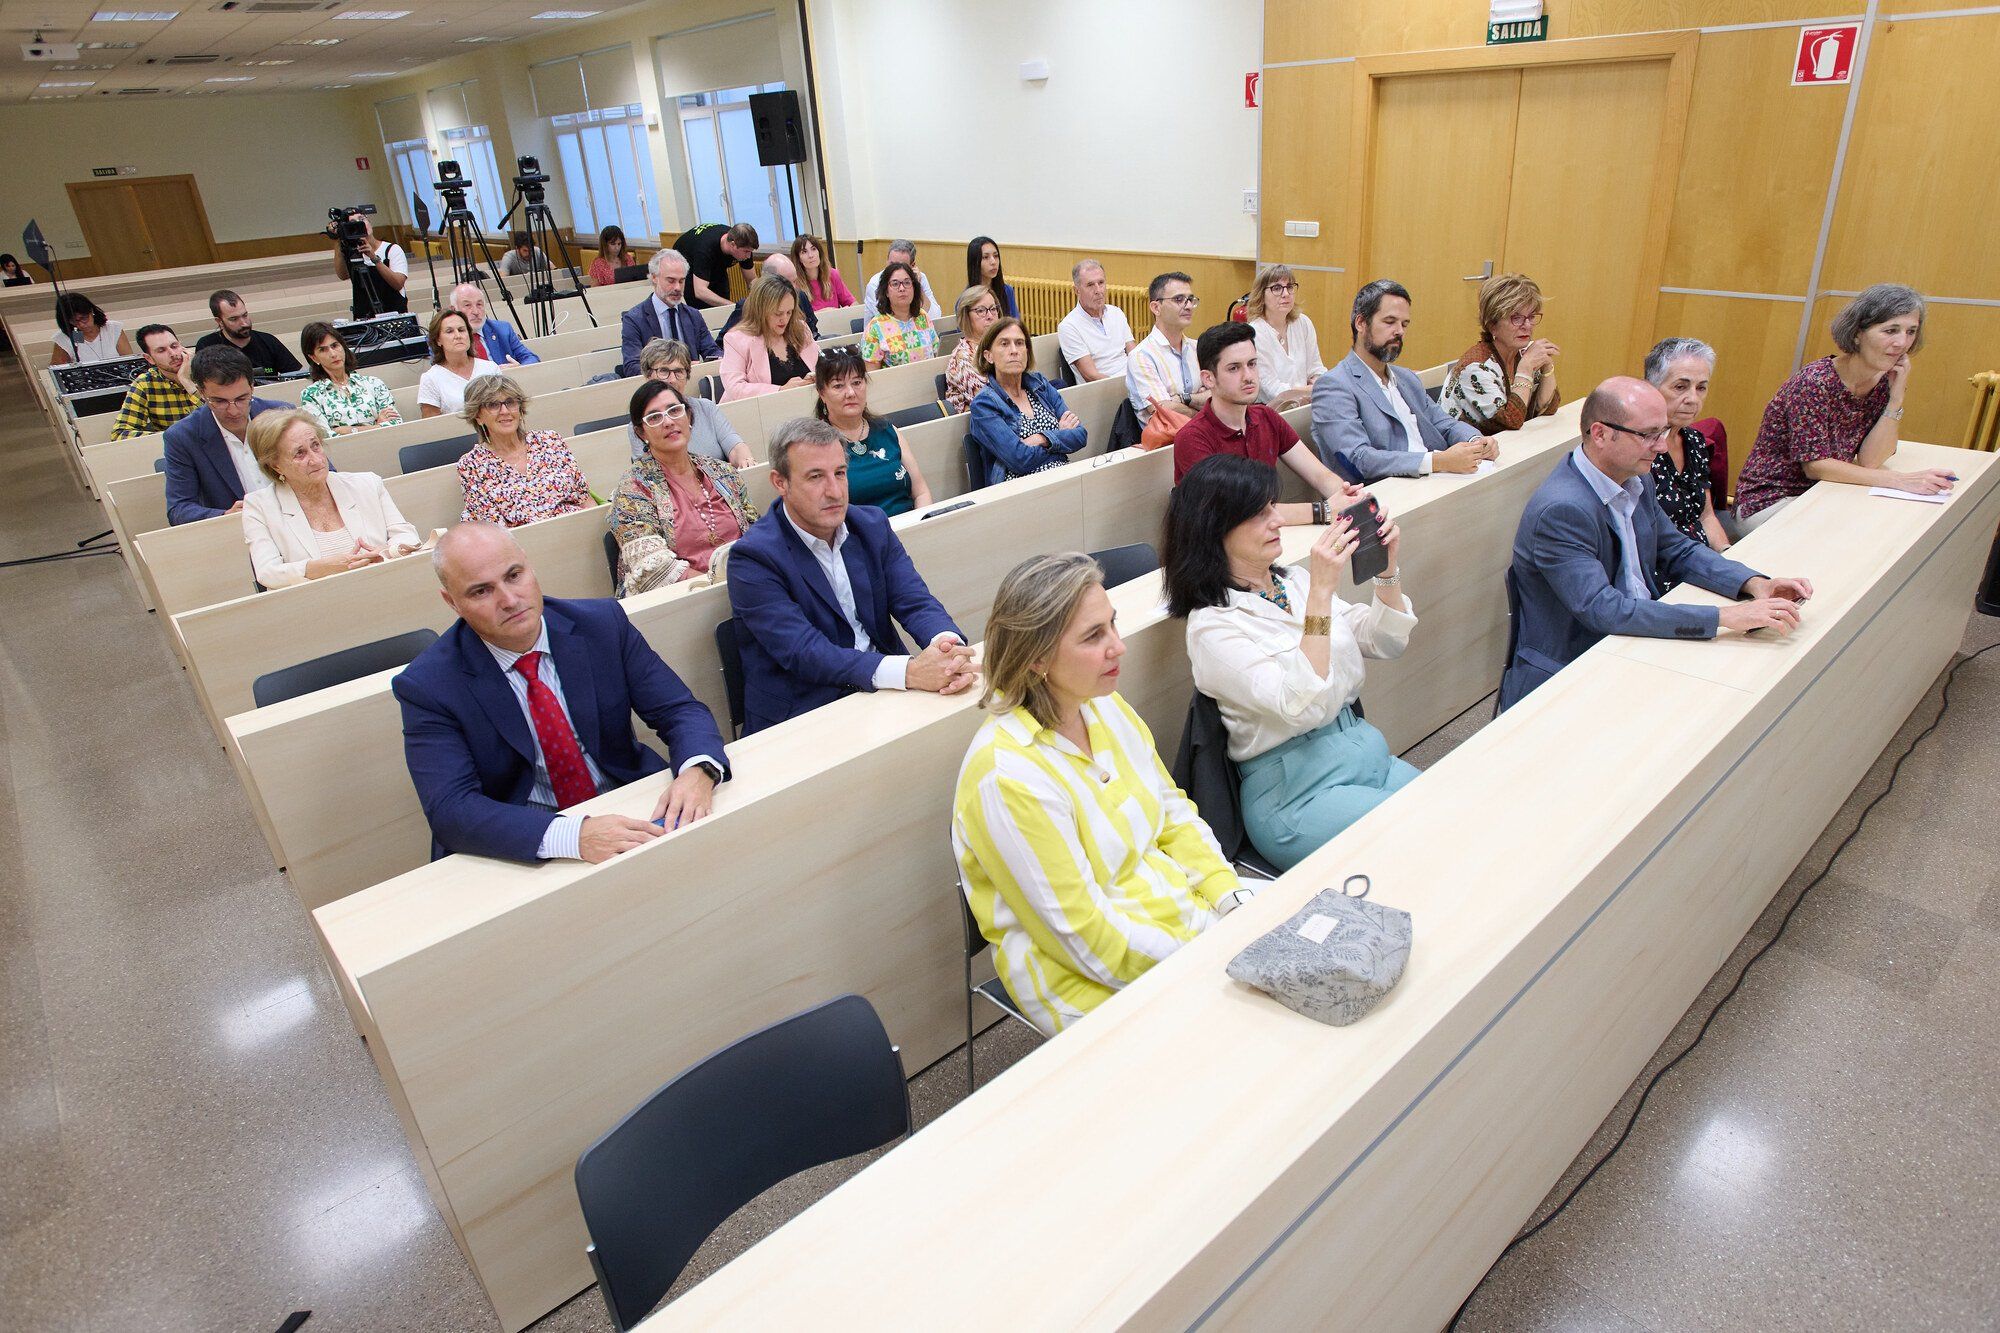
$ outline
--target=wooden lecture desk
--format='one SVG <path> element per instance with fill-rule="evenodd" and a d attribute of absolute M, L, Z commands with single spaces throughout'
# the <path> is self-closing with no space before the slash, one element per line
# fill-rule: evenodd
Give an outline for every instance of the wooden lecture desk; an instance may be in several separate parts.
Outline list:
<path fill-rule="evenodd" d="M 1913 504 L 1824 483 L 1730 552 L 1755 569 L 1812 578 L 1817 592 L 1791 638 L 1725 636 L 1720 642 L 1607 639 L 1246 906 L 648 1321 L 647 1328 L 929 1328 L 948 1315 L 953 1328 L 1244 1328 L 1439 1329 L 1540 1201 L 1772 897 L 1958 648 L 2000 510 L 1992 457 L 1905 443 L 1895 466 L 1951 465 L 1963 478 L 1949 505 Z M 1371 876 L 1374 898 L 1412 913 L 1416 942 L 1402 983 L 1374 1013 L 1350 1028 L 1322 1027 L 1227 979 L 1225 964 L 1251 940 L 1354 872 Z M 802 1007 L 838 993 L 832 977 L 787 994 Z M 766 1019 L 760 1013 L 712 1042 L 717 1048 Z M 729 996 L 729 977 L 709 975 L 709 997 Z M 1671 601 L 1715 600 L 1684 588 Z M 905 1049 L 913 1069 L 932 1052 Z"/>
<path fill-rule="evenodd" d="M 948 826 L 953 780 L 981 716 L 972 699 L 889 693 L 856 695 L 729 746 L 733 771 L 710 818 L 600 866 L 449 857 L 319 907 L 313 918 L 357 1025 L 367 1038 L 437 1202 L 508 1329 L 520 1329 L 591 1282 L 571 1173 L 577 1153 L 662 1082 L 740 1035 L 843 991 L 869 996 L 913 1071 L 943 1057 L 964 1039 L 959 910 Z M 1404 576 L 1421 624 L 1403 658 L 1370 665 L 1368 712 L 1403 750 L 1495 688 L 1506 630 L 1501 570 L 1526 495 L 1575 439 L 1575 408 L 1511 436 L 1499 469 L 1487 476 L 1389 480 L 1374 489 L 1405 530 Z M 1164 618 L 1157 572 L 1111 591 L 1128 647 L 1125 693 L 1171 753 L 1191 694 L 1182 623 Z M 1011 551 L 979 557 L 955 546 L 917 562 L 949 608 L 967 594 L 987 599 L 1007 567 L 1048 543 L 1020 533 Z M 650 812 L 662 784 L 650 779 L 599 797 L 585 811 Z M 1101 548 L 1132 537 L 1092 526 L 1105 511 L 1086 506 L 1063 547 Z M 1157 467 L 1151 486 L 1164 486 L 1167 458 L 1156 455 L 1083 473 L 1106 482 Z M 1287 558 L 1302 559 L 1317 530 L 1287 530 Z M 878 792 L 868 820 L 851 819 L 857 792 Z M 1012 484 L 1055 487 L 1059 472 Z M 1018 520 L 1048 524 L 1041 505 Z"/>

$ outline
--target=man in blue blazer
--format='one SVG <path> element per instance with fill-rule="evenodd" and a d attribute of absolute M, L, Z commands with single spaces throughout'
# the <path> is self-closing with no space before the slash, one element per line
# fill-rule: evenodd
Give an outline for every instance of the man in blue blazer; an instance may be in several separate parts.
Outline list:
<path fill-rule="evenodd" d="M 1370 482 L 1388 477 L 1417 477 L 1435 472 L 1470 473 L 1484 460 L 1497 459 L 1497 441 L 1447 413 L 1428 396 L 1415 372 L 1395 366 L 1412 316 L 1408 290 L 1393 280 L 1379 279 L 1358 291 L 1351 313 L 1351 353 L 1315 381 L 1312 391 L 1312 431 L 1316 450 L 1327 464 L 1353 481 Z"/>
<path fill-rule="evenodd" d="M 1583 442 L 1554 469 L 1530 500 L 1520 521 L 1509 575 L 1515 621 L 1512 653 L 1500 686 L 1500 710 L 1510 707 L 1607 634 L 1711 640 L 1720 630 L 1789 632 L 1799 624 L 1799 606 L 1813 594 L 1805 578 L 1769 578 L 1725 558 L 1677 530 L 1659 507 L 1651 476 L 1651 465 L 1670 429 L 1665 399 L 1644 380 L 1618 377 L 1598 385 L 1582 407 Z M 1655 599 L 1677 582 L 1689 582 L 1725 597 L 1753 599 L 1724 606 L 1661 603 Z"/>
<path fill-rule="evenodd" d="M 653 294 L 621 315 L 621 377 L 637 376 L 641 351 L 650 340 L 662 337 L 687 344 L 696 363 L 719 359 L 722 351 L 699 310 L 684 301 L 689 268 L 687 258 L 671 248 L 657 252 L 647 266 Z"/>
<path fill-rule="evenodd" d="M 636 631 L 615 599 L 545 600 L 525 554 L 512 535 L 498 525 L 467 523 L 448 531 L 433 555 L 444 598 L 460 619 L 391 682 L 402 711 L 406 762 L 433 834 L 432 858 L 458 852 L 525 861 L 562 858 L 599 862 L 709 814 L 716 785 L 728 777 L 722 738 L 713 717 Z M 666 742 L 677 775 L 656 804 L 652 823 L 612 814 L 580 816 L 561 810 L 668 767 L 658 754 L 637 739 L 631 720 L 635 712 Z"/>
<path fill-rule="evenodd" d="M 745 677 L 746 735 L 855 692 L 903 688 L 955 695 L 979 679 L 963 635 L 927 588 L 879 508 L 848 505 L 847 442 L 826 422 L 804 417 L 781 425 L 768 444 L 772 481 L 781 499 L 730 548 L 726 580 L 737 627 Z M 897 624 L 926 647 L 910 656 Z"/>
<path fill-rule="evenodd" d="M 294 404 L 254 397 L 251 363 L 241 350 L 220 343 L 197 350 L 189 372 L 204 405 L 163 432 L 165 492 L 170 526 L 240 511 L 246 492 L 273 484 L 256 462 L 246 440 L 250 420 L 264 412 L 292 408 Z"/>
<path fill-rule="evenodd" d="M 467 318 L 476 340 L 483 346 L 485 359 L 497 364 L 537 364 L 542 359 L 527 347 L 515 329 L 504 321 L 489 317 L 487 300 L 482 289 L 474 283 L 463 283 L 453 290 L 452 306 Z"/>

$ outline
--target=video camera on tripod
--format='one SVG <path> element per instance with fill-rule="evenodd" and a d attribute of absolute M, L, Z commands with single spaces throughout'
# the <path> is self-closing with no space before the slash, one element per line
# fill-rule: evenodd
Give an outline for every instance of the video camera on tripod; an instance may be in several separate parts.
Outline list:
<path fill-rule="evenodd" d="M 374 204 L 365 203 L 351 206 L 336 206 L 328 209 L 328 223 L 324 233 L 339 242 L 344 256 L 350 265 L 366 262 L 364 247 L 369 234 L 369 225 L 358 215 L 373 215 L 377 211 Z"/>
<path fill-rule="evenodd" d="M 438 178 L 433 184 L 433 188 L 439 195 L 448 211 L 467 209 L 467 186 L 461 165 L 453 159 L 443 159 L 437 163 Z"/>
<path fill-rule="evenodd" d="M 532 155 L 524 155 L 517 158 L 517 175 L 513 177 L 512 183 L 518 194 L 530 204 L 539 205 L 545 203 L 545 188 L 551 179 L 549 175 L 541 170 L 538 158 Z"/>

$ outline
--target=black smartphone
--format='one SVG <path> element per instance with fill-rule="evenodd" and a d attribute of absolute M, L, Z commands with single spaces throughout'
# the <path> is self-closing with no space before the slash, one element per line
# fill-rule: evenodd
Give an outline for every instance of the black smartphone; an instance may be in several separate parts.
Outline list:
<path fill-rule="evenodd" d="M 1351 575 L 1357 586 L 1386 572 L 1388 567 L 1388 555 L 1380 539 L 1381 511 L 1375 497 L 1365 496 L 1340 515 L 1350 522 L 1358 540 L 1350 561 Z"/>

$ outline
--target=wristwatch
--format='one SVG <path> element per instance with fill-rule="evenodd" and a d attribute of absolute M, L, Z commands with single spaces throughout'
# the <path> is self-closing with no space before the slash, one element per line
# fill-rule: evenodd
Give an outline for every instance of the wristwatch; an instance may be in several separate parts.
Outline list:
<path fill-rule="evenodd" d="M 723 780 L 723 770 L 713 762 L 703 759 L 695 762 L 692 766 L 708 775 L 712 783 L 719 785 Z"/>
<path fill-rule="evenodd" d="M 1242 905 L 1252 900 L 1255 896 L 1255 892 L 1247 888 L 1239 888 L 1226 895 L 1216 904 L 1217 916 L 1226 916 Z"/>

